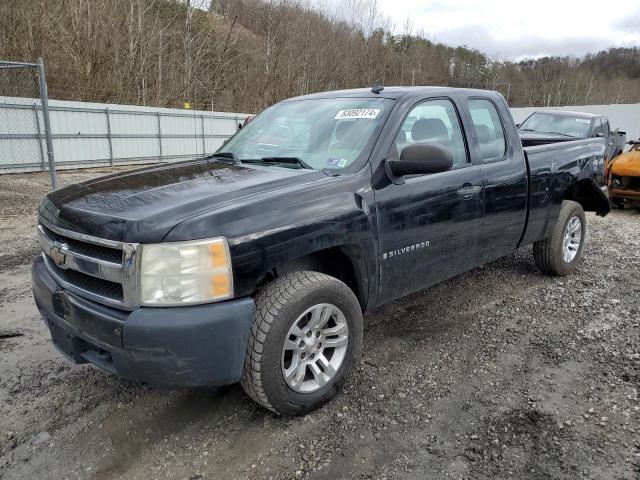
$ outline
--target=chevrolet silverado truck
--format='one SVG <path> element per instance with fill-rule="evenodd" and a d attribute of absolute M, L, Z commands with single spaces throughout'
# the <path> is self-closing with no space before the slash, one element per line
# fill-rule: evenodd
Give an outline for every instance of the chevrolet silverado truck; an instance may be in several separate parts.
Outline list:
<path fill-rule="evenodd" d="M 595 179 L 601 185 L 605 185 L 606 164 L 623 152 L 626 141 L 626 133 L 618 130 L 611 131 L 609 119 L 599 114 L 558 110 L 543 110 L 534 112 L 526 118 L 518 128 L 522 142 L 524 147 L 573 140 L 583 138 L 603 138 L 606 146 L 604 156 L 601 163 L 595 168 Z"/>
<path fill-rule="evenodd" d="M 260 113 L 210 157 L 116 173 L 50 192 L 39 205 L 37 231 L 43 252 L 32 268 L 34 298 L 59 352 L 75 363 L 90 363 L 130 380 L 177 387 L 213 386 L 240 382 L 252 400 L 281 415 L 305 414 L 330 399 L 343 384 L 358 357 L 363 337 L 363 312 L 448 279 L 532 244 L 535 266 L 548 275 L 567 275 L 580 263 L 586 235 L 585 210 L 607 215 L 611 206 L 594 179 L 594 168 L 602 159 L 606 147 L 601 137 L 523 148 L 505 100 L 498 92 L 432 87 L 378 87 L 321 93 L 285 100 Z"/>

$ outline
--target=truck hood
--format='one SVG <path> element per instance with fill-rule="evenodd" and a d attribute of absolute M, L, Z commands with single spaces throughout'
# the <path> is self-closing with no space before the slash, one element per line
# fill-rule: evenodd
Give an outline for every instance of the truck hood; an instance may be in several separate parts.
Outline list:
<path fill-rule="evenodd" d="M 558 134 L 537 132 L 525 131 L 518 131 L 522 143 L 524 147 L 533 146 L 566 141 L 572 141 L 580 139 L 579 137 L 569 137 L 562 135 Z"/>
<path fill-rule="evenodd" d="M 63 228 L 97 237 L 126 242 L 151 243 L 160 242 L 174 226 L 190 218 L 224 206 L 270 197 L 281 192 L 304 188 L 309 183 L 331 178 L 323 172 L 274 166 L 248 165 L 235 165 L 207 159 L 190 161 L 144 168 L 101 177 L 59 189 L 47 195 L 40 205 L 39 214 L 44 222 Z"/>

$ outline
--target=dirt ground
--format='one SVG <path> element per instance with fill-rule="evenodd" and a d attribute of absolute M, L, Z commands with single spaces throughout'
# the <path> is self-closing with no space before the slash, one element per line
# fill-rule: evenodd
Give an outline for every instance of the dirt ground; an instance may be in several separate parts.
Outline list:
<path fill-rule="evenodd" d="M 366 314 L 363 355 L 342 393 L 322 409 L 303 418 L 279 418 L 250 402 L 238 386 L 206 390 L 169 390 L 123 381 L 93 367 L 69 365 L 54 349 L 30 295 L 29 264 L 38 251 L 34 237 L 35 207 L 47 184 L 44 175 L 0 176 L 0 478 L 141 479 L 446 479 L 640 479 L 640 213 L 617 210 L 604 219 L 588 214 L 588 239 L 584 261 L 576 274 L 563 278 L 549 278 L 536 271 L 529 247 L 492 264 Z M 96 173 L 62 172 L 61 184 L 73 183 Z"/>

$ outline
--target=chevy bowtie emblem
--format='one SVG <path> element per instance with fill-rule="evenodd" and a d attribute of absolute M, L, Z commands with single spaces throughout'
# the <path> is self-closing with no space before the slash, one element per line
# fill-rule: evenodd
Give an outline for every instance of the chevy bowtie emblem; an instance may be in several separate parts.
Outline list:
<path fill-rule="evenodd" d="M 64 266 L 68 247 L 67 244 L 55 242 L 54 243 L 50 250 L 49 255 L 53 261 L 58 267 L 65 268 Z"/>

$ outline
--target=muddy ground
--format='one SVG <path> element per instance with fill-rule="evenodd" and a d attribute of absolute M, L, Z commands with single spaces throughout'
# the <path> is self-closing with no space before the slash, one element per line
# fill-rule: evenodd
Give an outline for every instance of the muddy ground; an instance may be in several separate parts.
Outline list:
<path fill-rule="evenodd" d="M 588 214 L 589 233 L 584 261 L 576 274 L 563 278 L 549 278 L 536 271 L 529 248 L 433 288 L 365 314 L 364 354 L 342 393 L 322 409 L 303 418 L 279 418 L 250 402 L 238 386 L 205 390 L 169 390 L 123 381 L 90 366 L 70 366 L 54 349 L 30 296 L 29 265 L 36 253 L 34 208 L 47 183 L 44 175 L 0 176 L 0 478 L 230 479 L 234 478 L 383 479 L 508 479 L 639 479 L 640 471 L 640 213 L 618 210 L 604 219 Z M 70 183 L 97 173 L 62 172 L 61 183 Z"/>

